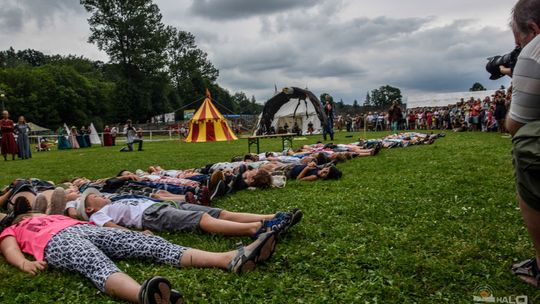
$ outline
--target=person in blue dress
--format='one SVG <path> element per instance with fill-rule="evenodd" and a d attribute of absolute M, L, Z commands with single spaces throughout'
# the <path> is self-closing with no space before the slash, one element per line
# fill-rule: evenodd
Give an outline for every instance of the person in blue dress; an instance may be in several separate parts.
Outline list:
<path fill-rule="evenodd" d="M 61 127 L 59 127 L 58 131 L 57 129 L 58 138 L 57 136 L 58 144 L 58 149 L 61 150 L 71 149 L 72 148 L 70 143 L 68 139 L 68 134 L 65 128 Z"/>
<path fill-rule="evenodd" d="M 31 130 L 24 117 L 25 116 L 20 116 L 16 125 L 15 124 L 14 132 L 17 136 L 18 156 L 21 159 L 28 159 L 32 157 L 30 145 L 29 134 Z"/>
<path fill-rule="evenodd" d="M 82 126 L 76 136 L 76 139 L 80 148 L 85 148 L 87 147 L 86 142 L 84 138 L 84 134 L 86 133 L 86 128 L 83 126 Z"/>

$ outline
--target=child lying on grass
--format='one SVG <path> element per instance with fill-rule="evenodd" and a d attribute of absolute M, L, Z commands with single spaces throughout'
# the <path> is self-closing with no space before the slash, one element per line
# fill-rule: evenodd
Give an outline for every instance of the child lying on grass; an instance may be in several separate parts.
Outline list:
<path fill-rule="evenodd" d="M 89 220 L 99 226 L 121 228 L 125 227 L 155 231 L 168 231 L 172 232 L 185 231 L 197 231 L 201 230 L 205 232 L 235 236 L 248 236 L 256 238 L 261 234 L 270 231 L 274 231 L 280 234 L 286 231 L 301 220 L 302 212 L 298 209 L 294 209 L 290 212 L 279 212 L 275 214 L 265 215 L 232 212 L 220 209 L 185 203 L 157 201 L 142 197 L 128 197 L 111 201 L 94 188 L 88 188 L 82 195 L 77 210 L 78 218 L 84 220 Z"/>
<path fill-rule="evenodd" d="M 160 277 L 154 277 L 146 281 L 142 286 L 118 268 L 111 259 L 141 258 L 178 267 L 222 268 L 239 274 L 253 269 L 256 265 L 269 259 L 274 251 L 275 245 L 275 232 L 262 233 L 254 242 L 247 246 L 241 246 L 235 251 L 217 253 L 202 251 L 173 244 L 160 237 L 121 229 L 104 228 L 59 215 L 47 215 L 26 213 L 17 217 L 13 223 L 0 234 L 0 250 L 8 262 L 22 271 L 35 275 L 44 270 L 49 266 L 81 274 L 92 281 L 98 289 L 112 296 L 135 303 L 182 303 L 182 294 L 172 289 L 169 281 Z M 36 260 L 32 261 L 23 256 L 23 252 L 32 255 Z"/>

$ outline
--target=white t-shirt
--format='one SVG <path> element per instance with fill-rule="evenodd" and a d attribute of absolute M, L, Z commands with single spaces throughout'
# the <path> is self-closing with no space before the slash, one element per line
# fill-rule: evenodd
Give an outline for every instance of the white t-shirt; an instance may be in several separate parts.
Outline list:
<path fill-rule="evenodd" d="M 129 198 L 127 199 L 121 199 L 110 203 L 92 215 L 89 220 L 102 227 L 106 223 L 111 221 L 116 224 L 121 226 L 139 229 L 142 229 L 142 217 L 145 210 L 156 203 L 156 202 L 149 200 L 138 198 L 139 199 Z"/>

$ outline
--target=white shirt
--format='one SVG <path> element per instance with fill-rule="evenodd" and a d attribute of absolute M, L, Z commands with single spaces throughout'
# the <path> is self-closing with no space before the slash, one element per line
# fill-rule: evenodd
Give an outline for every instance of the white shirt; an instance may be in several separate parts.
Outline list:
<path fill-rule="evenodd" d="M 116 224 L 121 226 L 139 229 L 142 229 L 142 217 L 146 209 L 155 204 L 156 202 L 149 200 L 139 198 L 137 199 L 129 198 L 127 199 L 122 199 L 110 203 L 92 215 L 89 220 L 102 227 L 106 223 L 111 221 Z"/>

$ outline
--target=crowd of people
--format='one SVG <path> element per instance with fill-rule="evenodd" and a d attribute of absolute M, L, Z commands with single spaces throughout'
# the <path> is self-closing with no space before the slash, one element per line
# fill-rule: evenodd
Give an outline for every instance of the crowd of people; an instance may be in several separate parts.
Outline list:
<path fill-rule="evenodd" d="M 363 130 L 374 131 L 391 131 L 396 134 L 398 130 L 452 130 L 456 132 L 472 131 L 495 132 L 505 132 L 504 121 L 511 102 L 511 90 L 499 89 L 493 96 L 487 96 L 483 99 L 470 98 L 466 100 L 463 98 L 455 104 L 437 107 L 425 107 L 413 108 L 405 110 L 395 103 L 386 111 L 352 115 L 348 114 L 336 116 L 335 127 L 340 131 L 344 130 L 351 132 Z"/>
<path fill-rule="evenodd" d="M 302 219 L 302 211 L 296 208 L 271 214 L 242 213 L 211 207 L 215 199 L 249 188 L 280 188 L 285 186 L 287 180 L 310 181 L 342 178 L 342 173 L 335 165 L 359 157 L 376 156 L 389 138 L 376 140 L 360 141 L 349 144 L 322 144 L 304 145 L 297 149 L 233 157 L 232 161 L 209 164 L 201 168 L 167 169 L 157 166 L 132 171 L 122 170 L 115 176 L 91 181 L 81 177 L 59 184 L 35 178 L 15 180 L 0 193 L 0 206 L 6 214 L 0 214 L 0 248 L 7 261 L 23 271 L 34 274 L 49 266 L 82 274 L 90 280 L 102 291 L 126 300 L 148 303 L 147 299 L 171 294 L 175 299 L 181 299 L 181 293 L 171 288 L 169 281 L 161 277 L 153 277 L 140 285 L 118 268 L 111 259 L 126 258 L 143 258 L 180 267 L 218 267 L 237 273 L 243 273 L 270 259 L 278 239 Z M 220 253 L 207 252 L 174 244 L 152 234 L 164 231 L 175 233 L 198 231 L 204 233 L 251 237 L 254 241 L 246 246 L 240 245 L 237 250 Z M 410 134 L 400 139 L 404 142 L 432 143 L 432 135 Z M 35 261 L 25 258 L 23 252 L 33 256 Z"/>
<path fill-rule="evenodd" d="M 511 101 L 511 92 L 503 89 L 497 91 L 493 96 L 486 96 L 483 100 L 471 98 L 467 100 L 463 98 L 454 105 L 450 105 L 445 107 L 431 107 L 411 109 L 407 113 L 405 118 L 408 129 L 429 130 L 435 129 L 452 130 L 456 132 L 473 131 L 493 132 L 497 131 L 502 132 L 506 132 L 504 125 L 504 121 Z"/>

